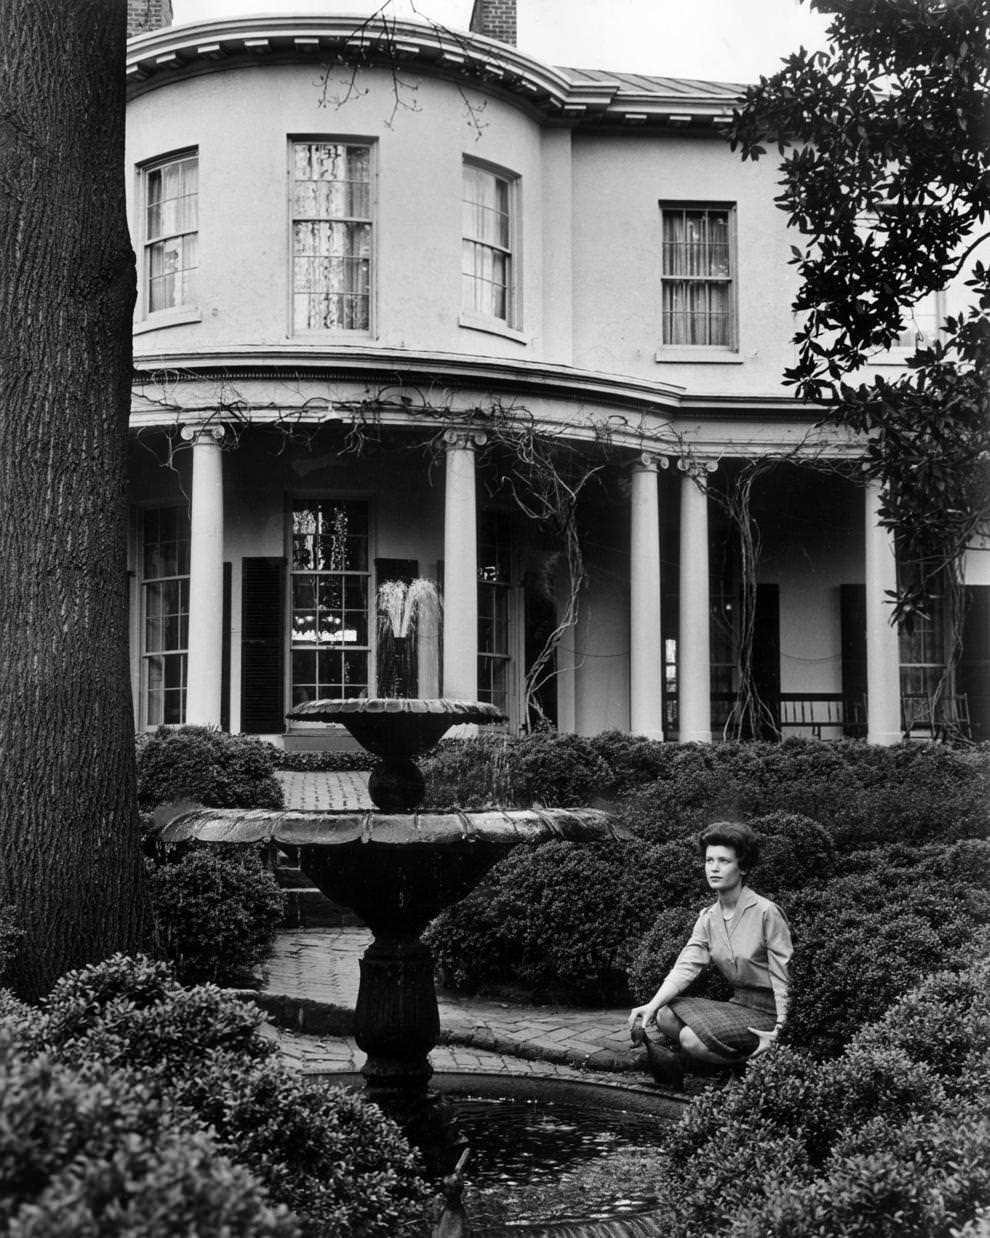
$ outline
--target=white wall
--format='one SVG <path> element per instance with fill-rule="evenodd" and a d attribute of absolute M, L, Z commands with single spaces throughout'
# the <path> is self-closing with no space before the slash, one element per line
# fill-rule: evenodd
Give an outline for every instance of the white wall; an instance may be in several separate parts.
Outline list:
<path fill-rule="evenodd" d="M 394 112 L 393 78 L 387 71 L 361 71 L 356 96 L 337 107 L 322 107 L 314 66 L 280 66 L 214 72 L 147 93 L 129 104 L 127 161 L 130 168 L 184 147 L 198 147 L 200 170 L 200 279 L 202 322 L 138 335 L 137 354 L 205 347 L 280 345 L 289 342 L 289 138 L 365 139 L 375 142 L 377 175 L 374 237 L 376 264 L 374 328 L 371 333 L 322 333 L 294 337 L 312 345 L 378 345 L 415 350 L 529 356 L 541 341 L 542 264 L 541 256 L 542 207 L 541 138 L 539 128 L 515 108 L 489 97 L 476 127 L 462 93 L 451 83 L 412 76 L 414 110 L 401 106 Z M 518 261 L 523 277 L 522 331 L 535 345 L 459 327 L 461 252 L 461 169 L 464 156 L 491 162 L 521 177 L 523 217 Z M 132 225 L 136 244 L 140 239 L 137 175 L 132 186 Z M 138 328 L 146 326 L 139 306 Z"/>
<path fill-rule="evenodd" d="M 794 360 L 789 340 L 793 332 L 790 304 L 793 296 L 784 215 L 773 207 L 777 164 L 771 159 L 745 165 L 723 140 L 630 133 L 588 135 L 580 133 L 574 139 L 575 361 L 579 366 L 676 384 L 698 393 L 782 394 L 781 371 Z M 739 364 L 686 364 L 655 360 L 660 337 L 660 200 L 735 203 L 738 249 Z"/>

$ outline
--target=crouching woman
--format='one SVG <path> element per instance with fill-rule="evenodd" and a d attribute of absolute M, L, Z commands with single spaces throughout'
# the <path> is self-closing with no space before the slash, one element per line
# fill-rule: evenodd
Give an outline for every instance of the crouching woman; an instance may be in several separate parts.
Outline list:
<path fill-rule="evenodd" d="M 689 939 L 651 1001 L 632 1010 L 628 1019 L 633 1043 L 646 1044 L 649 1069 L 659 1084 L 681 1088 L 685 1071 L 693 1062 L 709 1067 L 735 1067 L 773 1045 L 786 1021 L 790 996 L 789 965 L 793 947 L 788 923 L 780 907 L 745 886 L 746 877 L 759 858 L 758 838 L 747 825 L 720 821 L 707 827 L 698 838 L 707 881 L 718 897 L 715 903 L 700 913 Z M 709 963 L 714 965 L 731 985 L 734 993 L 728 1002 L 680 995 Z M 650 1039 L 646 1030 L 653 1021 L 669 1045 Z"/>

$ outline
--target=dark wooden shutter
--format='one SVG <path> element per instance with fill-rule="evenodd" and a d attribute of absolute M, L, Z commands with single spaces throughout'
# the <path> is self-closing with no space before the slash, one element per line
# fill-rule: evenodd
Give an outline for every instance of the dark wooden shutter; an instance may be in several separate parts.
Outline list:
<path fill-rule="evenodd" d="M 284 651 L 284 559 L 275 557 L 257 557 L 242 559 L 241 731 L 248 734 L 282 734 L 285 728 Z"/>
<path fill-rule="evenodd" d="M 779 726 L 779 700 L 781 687 L 780 664 L 780 618 L 779 586 L 774 583 L 757 584 L 756 606 L 754 620 L 752 664 L 754 686 L 762 702 L 773 714 L 775 725 Z"/>
<path fill-rule="evenodd" d="M 842 584 L 840 588 L 840 630 L 842 665 L 842 690 L 847 712 L 846 734 L 857 735 L 865 734 L 867 722 L 866 706 L 867 682 L 866 604 L 866 584 Z"/>
<path fill-rule="evenodd" d="M 956 691 L 967 694 L 973 739 L 979 741 L 990 740 L 990 586 L 972 586 L 966 589 L 968 605 L 963 627 L 963 651 L 957 668 L 956 679 Z"/>
<path fill-rule="evenodd" d="M 230 729 L 231 648 L 232 590 L 232 565 L 229 561 L 223 563 L 221 682 L 221 696 L 220 719 L 221 729 L 227 733 Z"/>

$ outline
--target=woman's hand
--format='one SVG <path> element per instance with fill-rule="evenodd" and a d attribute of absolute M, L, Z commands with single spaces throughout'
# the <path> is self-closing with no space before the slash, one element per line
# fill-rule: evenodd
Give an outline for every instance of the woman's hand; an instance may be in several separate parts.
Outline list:
<path fill-rule="evenodd" d="M 779 1036 L 779 1029 L 775 1028 L 771 1031 L 751 1027 L 746 1029 L 757 1037 L 759 1042 L 757 1047 L 749 1057 L 754 1057 L 772 1048 Z"/>
<path fill-rule="evenodd" d="M 629 1027 L 632 1029 L 638 1020 L 642 1020 L 644 1027 L 650 1023 L 655 1017 L 656 1010 L 649 1004 L 635 1007 L 630 1013 L 628 1020 Z"/>

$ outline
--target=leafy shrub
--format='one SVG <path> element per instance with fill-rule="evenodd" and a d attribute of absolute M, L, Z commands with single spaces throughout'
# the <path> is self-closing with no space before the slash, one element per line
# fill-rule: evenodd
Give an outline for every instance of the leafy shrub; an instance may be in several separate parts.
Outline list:
<path fill-rule="evenodd" d="M 422 1231 L 425 1190 L 415 1158 L 397 1127 L 368 1102 L 337 1089 L 319 1089 L 292 1075 L 276 1059 L 276 1049 L 257 1031 L 263 1017 L 257 1008 L 211 986 L 182 989 L 162 963 L 117 957 L 61 978 L 44 1005 L 46 1046 L 53 1058 L 79 1071 L 112 1069 L 131 1078 L 135 1086 L 166 1096 L 181 1111 L 193 1114 L 199 1127 L 211 1130 L 219 1151 L 253 1172 L 274 1200 L 296 1210 L 306 1233 L 358 1238 L 412 1238 Z"/>
<path fill-rule="evenodd" d="M 420 762 L 426 783 L 425 811 L 455 807 L 471 809 L 495 806 L 527 807 L 536 802 L 548 806 L 588 805 L 598 800 L 613 785 L 613 774 L 589 741 L 576 735 L 542 731 L 519 737 L 484 734 L 473 740 L 444 741 Z"/>
<path fill-rule="evenodd" d="M 157 1070 L 169 1088 L 213 1051 L 224 1050 L 246 1061 L 265 1061 L 277 1051 L 258 1031 L 264 1017 L 259 1008 L 207 984 L 187 989 L 178 983 L 167 963 L 117 954 L 104 961 L 65 974 L 43 1002 L 43 1046 L 61 1061 L 77 1067 L 94 1060 L 112 1069 Z"/>
<path fill-rule="evenodd" d="M 917 862 L 924 871 L 947 880 L 982 889 L 987 887 L 987 875 L 990 870 L 990 840 L 980 839 L 963 839 L 949 846 L 934 845 L 916 850 Z"/>
<path fill-rule="evenodd" d="M 713 820 L 744 817 L 750 806 L 730 768 L 726 765 L 721 746 L 686 745 L 677 747 L 664 775 L 651 784 L 633 790 L 615 807 L 618 817 L 642 838 L 654 842 L 663 842 L 696 834 Z"/>
<path fill-rule="evenodd" d="M 962 1228 L 951 1230 L 951 1238 L 990 1238 L 990 1203 L 988 1205 L 979 1209 L 974 1217 L 965 1224 Z"/>
<path fill-rule="evenodd" d="M 659 1156 L 654 1187 L 663 1196 L 658 1230 L 673 1238 L 691 1238 L 700 1232 L 714 1238 L 812 1237 L 959 1238 L 985 1210 L 990 1196 L 990 1166 L 985 1155 L 989 1129 L 982 1086 L 990 1047 L 990 1020 L 986 1019 L 990 963 L 983 961 L 961 974 L 930 978 L 891 1009 L 882 1024 L 864 1030 L 839 1058 L 822 1064 L 785 1046 L 752 1061 L 742 1079 L 719 1092 L 708 1091 L 691 1104 Z M 956 1049 L 942 1059 L 929 1042 L 938 1040 L 948 1019 L 960 1021 L 957 1041 L 967 1038 L 976 1073 L 971 1075 Z M 903 1043 L 888 1044 L 889 1032 L 904 1025 Z M 940 1013 L 941 999 L 949 998 L 950 1008 Z"/>
<path fill-rule="evenodd" d="M 961 751 L 941 745 L 873 746 L 851 741 L 837 743 L 790 739 L 781 744 L 738 743 L 677 747 L 665 771 L 652 783 L 631 791 L 617 806 L 621 818 L 641 836 L 658 842 L 696 831 L 712 820 L 724 817 L 747 819 L 777 811 L 802 815 L 822 824 L 840 849 L 876 844 L 986 837 L 990 832 L 990 751 Z"/>
<path fill-rule="evenodd" d="M 748 823 L 760 839 L 760 859 L 750 876 L 753 884 L 767 897 L 775 898 L 779 893 L 799 889 L 810 881 L 831 877 L 836 870 L 836 848 L 828 832 L 817 822 L 801 814 L 777 810 L 750 819 Z"/>
<path fill-rule="evenodd" d="M 671 968 L 685 943 L 700 911 L 711 902 L 710 898 L 696 898 L 689 903 L 675 904 L 665 908 L 658 914 L 652 926 L 636 946 L 629 967 L 629 985 L 636 1002 L 645 1002 L 654 994 Z M 707 997 L 717 1000 L 727 1000 L 731 995 L 731 988 L 716 968 L 708 968 L 691 983 L 686 995 Z"/>
<path fill-rule="evenodd" d="M 154 734 L 139 738 L 137 750 L 138 801 L 141 808 L 147 810 L 163 804 L 192 800 L 209 807 L 280 808 L 285 805 L 281 786 L 275 777 L 272 746 L 249 737 L 233 736 L 205 727 L 184 726 L 179 728 L 160 727 Z"/>
<path fill-rule="evenodd" d="M 129 1078 L 91 1063 L 85 1076 L 9 1041 L 0 1046 L 0 1231 L 18 1238 L 74 1238 L 78 1235 L 178 1238 L 194 1233 L 200 1238 L 226 1238 L 233 1233 L 249 1238 L 296 1238 L 300 1230 L 285 1208 L 272 1208 L 255 1176 L 220 1153 L 212 1136 L 167 1098 Z"/>
<path fill-rule="evenodd" d="M 375 764 L 376 758 L 364 749 L 357 751 L 290 751 L 273 744 L 269 746 L 274 769 L 279 770 L 301 772 L 313 771 L 320 772 L 334 772 L 367 771 Z"/>
<path fill-rule="evenodd" d="M 25 931 L 18 925 L 13 910 L 5 907 L 0 906 L 0 980 L 1 982 L 9 966 L 15 955 Z"/>
<path fill-rule="evenodd" d="M 0 988 L 0 1044 L 16 1044 L 20 1050 L 34 1050 L 41 1044 L 41 1029 L 43 1021 L 39 1011 L 16 996 L 11 990 Z"/>
<path fill-rule="evenodd" d="M 430 927 L 426 938 L 452 986 L 473 989 L 486 984 L 513 979 L 530 987 L 568 995 L 572 1000 L 597 1002 L 627 998 L 626 971 L 631 947 L 653 918 L 662 871 L 658 866 L 656 850 L 637 844 L 579 844 L 556 841 L 532 847 L 518 847 L 492 870 L 484 882 L 458 904 L 444 912 Z"/>
<path fill-rule="evenodd" d="M 701 907 L 706 903 L 704 873 L 695 838 L 681 838 L 656 846 L 626 843 L 595 847 L 556 843 L 518 850 L 491 871 L 484 884 L 433 923 L 429 940 L 451 987 L 472 989 L 506 981 L 554 991 L 557 996 L 578 1002 L 617 999 L 630 990 L 644 999 L 653 993 L 683 945 Z M 830 871 L 834 848 L 822 827 L 797 815 L 776 813 L 752 822 L 764 839 L 767 862 L 754 871 L 771 879 L 768 895 Z M 713 996 L 729 995 L 715 976 L 699 982 L 697 992 Z M 628 967 L 628 986 L 621 982 L 621 967 Z"/>
<path fill-rule="evenodd" d="M 808 889 L 788 906 L 797 947 L 792 967 L 794 1002 L 787 1033 L 792 1042 L 824 1056 L 834 1055 L 862 1025 L 880 1018 L 890 1004 L 902 996 L 927 974 L 944 968 L 957 969 L 968 965 L 979 928 L 990 921 L 990 893 L 922 873 L 915 867 L 897 869 L 879 849 L 876 854 L 876 868 L 870 873 L 839 878 L 822 886 Z"/>
<path fill-rule="evenodd" d="M 217 1133 L 218 1142 L 263 1181 L 271 1197 L 289 1206 L 304 1221 L 307 1233 L 360 1238 L 421 1238 L 426 1191 L 416 1160 L 399 1128 L 364 1098 L 339 1088 L 318 1085 L 291 1074 L 276 1059 L 246 1068 L 228 1053 L 211 1054 L 196 1073 L 176 1084 L 176 1096 Z"/>
<path fill-rule="evenodd" d="M 256 850 L 238 847 L 198 847 L 184 853 L 177 861 L 151 866 L 148 886 L 160 947 L 176 967 L 179 976 L 188 981 L 236 979 L 266 958 L 284 916 L 284 894 L 274 876 L 263 864 Z"/>
<path fill-rule="evenodd" d="M 604 789 L 611 794 L 626 792 L 638 786 L 666 776 L 678 746 L 619 731 L 607 731 L 590 738 L 590 745 L 612 771 L 613 779 L 611 785 Z"/>
<path fill-rule="evenodd" d="M 901 1052 L 927 1067 L 939 1077 L 950 1098 L 964 1096 L 973 1091 L 985 1096 L 990 1083 L 990 969 L 990 940 L 977 938 L 974 944 L 978 962 L 961 972 L 941 971 L 928 976 L 921 984 L 894 1003 L 880 1019 L 859 1031 L 851 1042 L 850 1051 L 876 1052 L 886 1047 Z"/>
<path fill-rule="evenodd" d="M 742 1214 L 726 1232 L 734 1238 L 814 1238 L 825 1233 L 836 1238 L 954 1238 L 962 1224 L 990 1197 L 990 1169 L 985 1152 L 990 1143 L 990 1116 L 972 1102 L 959 1112 L 912 1124 L 869 1120 L 850 1141 L 848 1150 L 837 1150 L 823 1175 L 812 1182 L 791 1185 Z"/>

